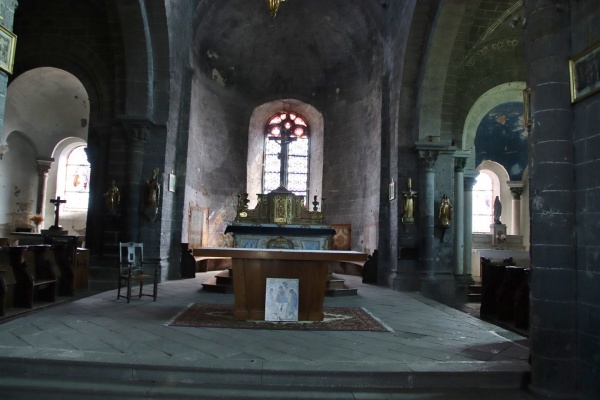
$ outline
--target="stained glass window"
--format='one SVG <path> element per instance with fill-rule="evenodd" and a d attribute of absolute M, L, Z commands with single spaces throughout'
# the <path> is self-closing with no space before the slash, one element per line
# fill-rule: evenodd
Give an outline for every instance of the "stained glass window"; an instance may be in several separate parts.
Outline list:
<path fill-rule="evenodd" d="M 72 150 L 67 157 L 65 183 L 65 188 L 64 197 L 67 201 L 64 206 L 65 209 L 77 211 L 78 210 L 84 211 L 88 209 L 89 189 L 90 165 L 87 159 L 84 146 L 80 146 Z"/>
<path fill-rule="evenodd" d="M 263 171 L 263 193 L 267 193 L 279 187 L 280 181 L 282 142 L 287 148 L 287 157 L 283 161 L 287 170 L 287 185 L 286 189 L 298 195 L 307 196 L 308 184 L 309 156 L 309 128 L 303 117 L 295 113 L 281 112 L 271 117 L 265 128 L 265 145 Z"/>
<path fill-rule="evenodd" d="M 477 177 L 472 193 L 473 197 L 473 209 L 472 232 L 477 233 L 490 233 L 490 226 L 493 222 L 493 186 L 491 177 L 488 174 L 481 172 Z"/>

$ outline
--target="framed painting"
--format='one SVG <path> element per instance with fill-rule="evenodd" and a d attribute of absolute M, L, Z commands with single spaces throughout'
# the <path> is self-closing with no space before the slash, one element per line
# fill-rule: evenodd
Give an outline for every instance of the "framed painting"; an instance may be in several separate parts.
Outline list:
<path fill-rule="evenodd" d="M 298 316 L 299 300 L 298 296 L 299 292 L 299 279 L 273 278 L 266 278 L 266 285 L 265 312 L 265 321 L 298 321 Z"/>
<path fill-rule="evenodd" d="M 600 91 L 600 42 L 585 50 L 581 53 L 569 60 L 571 98 L 572 104 L 590 96 Z"/>
<path fill-rule="evenodd" d="M 8 73 L 12 73 L 14 61 L 16 45 L 16 35 L 0 24 L 0 69 Z"/>
<path fill-rule="evenodd" d="M 189 248 L 199 248 L 207 245 L 208 227 L 208 209 L 206 208 L 194 205 L 190 205 L 189 210 L 188 240 Z"/>
<path fill-rule="evenodd" d="M 176 184 L 176 176 L 174 173 L 170 173 L 168 179 L 168 188 L 169 192 L 175 192 Z"/>
<path fill-rule="evenodd" d="M 531 112 L 531 88 L 528 88 L 523 91 L 523 98 L 524 112 L 523 116 L 524 124 L 525 128 L 529 129 L 530 128 L 532 123 Z"/>

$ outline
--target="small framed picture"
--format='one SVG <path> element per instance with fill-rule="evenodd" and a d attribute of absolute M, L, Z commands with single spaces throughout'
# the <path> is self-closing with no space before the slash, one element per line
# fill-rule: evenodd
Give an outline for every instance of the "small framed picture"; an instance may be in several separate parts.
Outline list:
<path fill-rule="evenodd" d="M 175 192 L 176 184 L 176 176 L 173 172 L 169 174 L 168 181 L 168 188 L 169 192 Z"/>
<path fill-rule="evenodd" d="M 585 50 L 581 53 L 569 60 L 571 99 L 573 103 L 590 96 L 600 91 L 600 42 Z"/>
<path fill-rule="evenodd" d="M 523 91 L 523 96 L 524 112 L 523 117 L 524 121 L 524 125 L 526 128 L 530 128 L 532 123 L 531 112 L 531 88 L 528 88 Z"/>
<path fill-rule="evenodd" d="M 389 201 L 391 201 L 395 199 L 396 197 L 396 187 L 395 182 L 393 179 L 389 185 Z"/>
<path fill-rule="evenodd" d="M 299 297 L 299 279 L 273 278 L 266 278 L 266 285 L 265 312 L 265 321 L 298 321 Z"/>
<path fill-rule="evenodd" d="M 0 24 L 0 69 L 8 73 L 13 73 L 13 68 L 16 46 L 16 42 L 17 38 L 16 35 Z"/>

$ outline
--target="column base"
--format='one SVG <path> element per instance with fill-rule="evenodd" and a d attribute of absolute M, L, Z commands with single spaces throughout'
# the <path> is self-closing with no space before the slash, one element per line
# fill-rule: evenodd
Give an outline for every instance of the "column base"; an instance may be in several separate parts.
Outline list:
<path fill-rule="evenodd" d="M 420 279 L 419 291 L 423 296 L 447 305 L 452 306 L 463 303 L 457 297 L 457 286 L 454 277 L 450 274 L 438 274 L 432 276 Z"/>

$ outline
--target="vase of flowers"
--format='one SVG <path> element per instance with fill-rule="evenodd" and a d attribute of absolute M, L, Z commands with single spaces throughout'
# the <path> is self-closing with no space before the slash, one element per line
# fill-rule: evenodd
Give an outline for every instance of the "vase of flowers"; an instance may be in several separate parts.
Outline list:
<path fill-rule="evenodd" d="M 35 225 L 35 233 L 40 233 L 40 226 L 43 221 L 44 221 L 44 217 L 40 214 L 36 214 L 30 217 L 30 221 Z"/>

